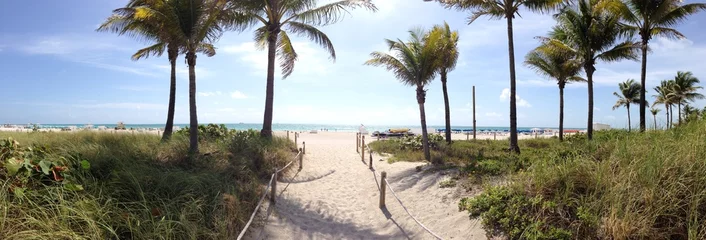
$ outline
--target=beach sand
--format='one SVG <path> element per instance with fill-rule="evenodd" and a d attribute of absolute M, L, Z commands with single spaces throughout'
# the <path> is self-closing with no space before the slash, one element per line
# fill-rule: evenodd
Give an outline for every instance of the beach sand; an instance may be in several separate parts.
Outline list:
<path fill-rule="evenodd" d="M 256 227 L 248 231 L 248 239 L 434 239 L 407 214 L 388 189 L 386 196 L 386 208 L 379 208 L 379 194 L 375 176 L 366 164 L 369 160 L 369 155 L 365 155 L 365 164 L 355 150 L 355 133 L 318 132 L 318 134 L 300 133 L 299 142 L 306 142 L 306 152 L 303 170 L 297 173 L 297 163 L 287 177 L 283 177 L 278 183 L 278 192 L 282 192 L 274 206 L 269 205 L 259 213 L 260 221 Z M 425 169 L 431 167 L 424 163 L 399 162 L 391 164 L 381 160 L 382 156 L 373 154 L 376 173 L 387 171 L 388 181 L 411 213 L 421 222 L 444 239 L 487 239 L 479 220 L 471 220 L 467 213 L 458 211 L 458 203 L 461 198 L 470 195 L 459 188 L 440 188 L 438 183 L 454 175 L 454 170 L 439 171 L 432 173 L 425 171 L 419 172 L 415 169 L 420 165 Z"/>

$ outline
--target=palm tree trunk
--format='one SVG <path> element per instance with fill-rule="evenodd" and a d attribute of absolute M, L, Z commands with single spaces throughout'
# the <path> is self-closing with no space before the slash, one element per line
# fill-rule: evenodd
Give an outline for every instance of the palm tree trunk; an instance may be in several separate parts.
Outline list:
<path fill-rule="evenodd" d="M 423 86 L 419 85 L 418 85 L 416 90 L 417 100 L 418 104 L 419 104 L 421 124 L 422 130 L 422 141 L 424 154 L 425 158 L 427 161 L 431 161 L 429 146 L 428 135 L 426 121 L 424 104 L 425 102 L 425 94 L 426 94 L 423 88 Z"/>
<path fill-rule="evenodd" d="M 564 110 L 564 88 L 563 83 L 560 83 L 560 88 L 559 86 L 560 92 L 560 104 L 559 123 L 559 140 L 562 141 L 563 141 L 563 136 L 564 130 L 563 130 Z"/>
<path fill-rule="evenodd" d="M 657 130 L 656 119 L 656 115 L 657 114 L 653 115 L 654 125 L 654 130 Z"/>
<path fill-rule="evenodd" d="M 641 79 L 640 102 L 640 112 L 639 110 L 640 118 L 640 131 L 643 132 L 646 130 L 646 76 L 647 58 L 647 54 L 648 48 L 647 50 L 648 38 L 649 36 L 645 34 L 642 38 L 642 54 Z"/>
<path fill-rule="evenodd" d="M 631 124 L 630 111 L 629 104 L 626 105 L 628 120 L 628 130 L 630 133 L 631 129 Z"/>
<path fill-rule="evenodd" d="M 670 117 L 669 115 L 670 128 L 673 128 L 673 106 L 671 105 L 669 105 L 669 111 Z"/>
<path fill-rule="evenodd" d="M 263 125 L 261 132 L 261 136 L 268 138 L 268 139 L 272 137 L 273 105 L 274 95 L 274 85 L 275 63 L 276 52 L 278 36 L 280 30 L 278 26 L 270 31 L 268 39 L 268 68 L 266 88 L 266 96 L 264 116 Z"/>
<path fill-rule="evenodd" d="M 594 73 L 593 65 L 594 64 L 590 63 L 584 66 L 584 68 L 587 76 L 588 92 L 588 111 L 587 132 L 587 136 L 588 140 L 592 140 L 593 134 L 593 111 L 594 107 L 593 94 L 593 71 Z"/>
<path fill-rule="evenodd" d="M 196 97 L 196 80 L 195 71 L 196 57 L 196 53 L 192 51 L 187 53 L 187 61 L 189 69 L 189 98 L 190 120 L 190 145 L 189 152 L 193 154 L 198 152 L 198 122 L 197 118 Z"/>
<path fill-rule="evenodd" d="M 171 67 L 170 84 L 170 89 L 168 111 L 167 120 L 165 126 L 164 133 L 163 131 L 162 141 L 166 141 L 170 139 L 172 134 L 175 109 L 176 82 L 176 62 L 178 55 L 176 48 L 168 47 L 168 56 L 170 63 Z"/>
<path fill-rule="evenodd" d="M 516 77 L 515 70 L 514 47 L 513 33 L 512 22 L 512 18 L 514 17 L 514 13 L 509 13 L 511 14 L 506 14 L 505 18 L 507 19 L 508 43 L 509 55 L 510 77 L 510 148 L 509 150 L 518 154 L 520 153 L 520 149 L 518 143 L 516 104 Z"/>
<path fill-rule="evenodd" d="M 681 124 L 682 122 L 681 106 L 681 101 L 679 101 L 678 104 L 678 124 Z"/>
<path fill-rule="evenodd" d="M 442 88 L 445 106 L 445 128 L 446 126 L 445 132 L 446 142 L 450 144 L 451 142 L 451 133 L 450 114 L 450 110 L 448 94 L 447 89 L 447 74 L 446 70 L 442 70 L 440 75 L 441 75 Z"/>

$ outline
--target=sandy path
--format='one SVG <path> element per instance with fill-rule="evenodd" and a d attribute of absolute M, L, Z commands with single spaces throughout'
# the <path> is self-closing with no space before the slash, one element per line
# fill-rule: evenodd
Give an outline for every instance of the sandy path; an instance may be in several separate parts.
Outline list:
<path fill-rule="evenodd" d="M 387 209 L 378 208 L 379 193 L 374 176 L 355 151 L 355 133 L 336 133 L 324 132 L 317 134 L 301 133 L 300 140 L 306 142 L 307 148 L 303 170 L 292 177 L 281 179 L 278 183 L 278 190 L 287 188 L 277 199 L 277 203 L 264 222 L 264 227 L 254 228 L 248 236 L 252 239 L 433 239 L 433 237 L 416 224 L 405 212 L 389 191 L 387 193 Z M 387 171 L 388 180 L 411 213 L 429 228 L 445 239 L 485 239 L 485 234 L 478 221 L 470 220 L 467 213 L 458 211 L 457 206 L 462 190 L 453 188 L 439 188 L 438 182 L 448 177 L 443 172 L 431 173 L 419 173 L 415 168 L 424 163 L 410 163 L 404 162 L 389 164 L 385 161 L 378 161 L 382 157 L 374 155 L 374 164 L 378 171 Z M 262 215 L 268 214 L 263 210 Z"/>

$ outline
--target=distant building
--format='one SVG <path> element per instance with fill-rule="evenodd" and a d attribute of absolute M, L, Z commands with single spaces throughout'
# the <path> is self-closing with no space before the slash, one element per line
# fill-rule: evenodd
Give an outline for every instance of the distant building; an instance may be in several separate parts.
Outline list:
<path fill-rule="evenodd" d="M 607 124 L 595 123 L 593 125 L 593 129 L 597 131 L 604 130 L 610 130 L 611 128 L 611 126 Z"/>

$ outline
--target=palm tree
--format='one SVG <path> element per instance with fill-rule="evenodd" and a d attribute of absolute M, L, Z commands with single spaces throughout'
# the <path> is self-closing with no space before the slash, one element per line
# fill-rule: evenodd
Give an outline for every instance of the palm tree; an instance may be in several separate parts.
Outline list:
<path fill-rule="evenodd" d="M 442 56 L 439 59 L 439 70 L 445 106 L 445 136 L 447 143 L 451 143 L 450 109 L 447 88 L 447 74 L 455 68 L 459 54 L 457 46 L 458 40 L 459 40 L 458 31 L 451 31 L 448 24 L 444 22 L 444 25 L 437 25 L 431 30 L 439 32 L 431 35 L 440 36 L 438 53 Z"/>
<path fill-rule="evenodd" d="M 462 11 L 469 10 L 474 11 L 467 22 L 470 24 L 478 18 L 482 16 L 488 16 L 492 19 L 500 19 L 505 18 L 507 22 L 508 46 L 510 77 L 510 150 L 519 153 L 521 152 L 517 143 L 517 124 L 516 101 L 516 80 L 515 67 L 514 48 L 513 29 L 512 20 L 519 15 L 519 10 L 520 6 L 525 6 L 529 11 L 540 12 L 548 11 L 560 5 L 565 0 L 423 0 L 426 1 L 436 1 L 448 8 L 453 8 Z"/>
<path fill-rule="evenodd" d="M 613 111 L 614 110 L 620 107 L 625 106 L 627 110 L 628 116 L 628 130 L 631 131 L 630 104 L 640 104 L 640 89 L 643 87 L 633 79 L 628 79 L 627 81 L 618 84 L 620 89 L 620 95 L 617 91 L 612 94 L 619 98 L 613 107 Z"/>
<path fill-rule="evenodd" d="M 398 39 L 397 41 L 386 39 L 386 42 L 393 55 L 383 52 L 374 52 L 370 53 L 371 59 L 365 62 L 365 65 L 382 66 L 388 70 L 393 72 L 399 81 L 406 85 L 416 87 L 416 96 L 419 107 L 422 132 L 423 149 L 426 160 L 431 160 L 429 149 L 428 137 L 424 106 L 426 94 L 424 87 L 428 85 L 439 71 L 438 62 L 439 55 L 437 53 L 440 36 L 433 36 L 441 33 L 438 31 L 433 31 L 426 36 L 421 29 L 417 29 L 409 31 L 410 35 L 409 43 Z"/>
<path fill-rule="evenodd" d="M 697 92 L 698 90 L 703 88 L 700 86 L 695 86 L 700 82 L 698 78 L 694 77 L 691 72 L 686 72 L 678 71 L 674 79 L 673 91 L 672 93 L 675 100 L 678 106 L 678 112 L 679 110 L 678 118 L 679 116 L 678 122 L 681 123 L 682 119 L 681 109 L 682 103 L 684 103 L 698 99 L 704 99 L 704 95 Z"/>
<path fill-rule="evenodd" d="M 650 110 L 651 114 L 652 112 L 654 123 L 654 130 L 657 130 L 656 115 L 662 110 L 657 108 L 652 107 Z"/>
<path fill-rule="evenodd" d="M 334 47 L 328 36 L 315 27 L 336 23 L 343 19 L 348 10 L 360 7 L 373 11 L 378 9 L 368 0 L 343 0 L 316 7 L 316 0 L 253 0 L 233 5 L 230 26 L 240 30 L 259 24 L 263 25 L 255 30 L 255 39 L 259 47 L 268 49 L 268 66 L 264 117 L 261 135 L 268 138 L 272 137 L 272 129 L 274 94 L 275 57 L 279 57 L 283 78 L 287 78 L 293 71 L 295 62 L 297 58 L 297 54 L 291 41 L 289 33 L 308 38 L 328 51 L 332 60 L 336 58 Z"/>
<path fill-rule="evenodd" d="M 586 75 L 588 86 L 588 111 L 587 136 L 590 141 L 593 135 L 593 111 L 594 107 L 593 94 L 593 75 L 596 70 L 595 65 L 598 61 L 611 62 L 626 59 L 637 60 L 636 51 L 640 45 L 630 40 L 626 40 L 617 44 L 616 43 L 621 37 L 627 35 L 627 30 L 619 23 L 620 17 L 607 11 L 613 8 L 610 1 L 590 0 L 578 0 L 575 7 L 567 7 L 556 17 L 558 24 L 550 34 L 550 38 L 545 38 L 551 47 L 573 52 L 580 58 Z"/>
<path fill-rule="evenodd" d="M 695 118 L 698 117 L 699 113 L 699 110 L 693 107 L 688 104 L 686 104 L 683 108 L 683 117 L 685 121 L 686 122 L 690 121 L 690 120 Z"/>
<path fill-rule="evenodd" d="M 634 31 L 639 33 L 641 40 L 642 59 L 641 72 L 641 83 L 643 87 L 640 92 L 640 98 L 644 103 L 646 99 L 645 93 L 646 87 L 646 75 L 648 44 L 653 36 L 658 36 L 670 38 L 685 38 L 683 34 L 672 28 L 679 23 L 686 20 L 688 16 L 696 13 L 700 10 L 706 9 L 706 4 L 700 3 L 694 3 L 682 5 L 682 0 L 661 0 L 657 1 L 647 0 L 627 0 L 626 5 L 623 9 L 623 19 Z M 640 130 L 644 131 L 646 127 L 646 105 L 641 103 L 640 108 Z"/>
<path fill-rule="evenodd" d="M 107 31 L 123 35 L 127 34 L 132 37 L 146 40 L 154 45 L 138 50 L 132 57 L 132 61 L 153 56 L 160 57 L 166 50 L 171 67 L 170 78 L 170 87 L 168 111 L 165 127 L 162 138 L 163 141 L 169 140 L 172 134 L 175 106 L 176 84 L 176 60 L 179 54 L 180 46 L 177 38 L 173 32 L 169 31 L 177 21 L 173 14 L 170 14 L 171 9 L 167 7 L 166 0 L 156 0 L 152 1 L 136 0 L 132 0 L 123 8 L 115 9 L 112 16 L 107 19 L 104 23 L 100 25 L 97 31 Z"/>
<path fill-rule="evenodd" d="M 563 142 L 564 99 L 564 89 L 566 84 L 574 82 L 582 82 L 586 80 L 578 76 L 581 69 L 581 63 L 571 51 L 567 51 L 561 52 L 560 49 L 552 49 L 549 45 L 543 44 L 528 53 L 525 59 L 525 65 L 533 69 L 539 74 L 556 80 L 559 88 L 560 103 L 559 106 L 560 110 L 559 117 L 559 140 Z"/>
<path fill-rule="evenodd" d="M 666 128 L 671 128 L 671 107 L 674 102 L 673 94 L 672 94 L 674 87 L 673 88 L 674 80 L 662 80 L 659 86 L 653 88 L 657 94 L 653 95 L 656 99 L 653 105 L 660 104 L 664 104 L 667 124 Z"/>

